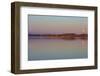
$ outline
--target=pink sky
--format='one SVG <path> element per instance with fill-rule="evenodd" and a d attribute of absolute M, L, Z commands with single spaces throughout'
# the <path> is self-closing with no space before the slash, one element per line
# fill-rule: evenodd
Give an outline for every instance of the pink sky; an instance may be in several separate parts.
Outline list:
<path fill-rule="evenodd" d="M 35 15 L 29 15 L 28 18 L 28 26 L 29 30 L 28 28 L 30 34 L 55 34 L 70 33 L 87 33 L 88 22 L 88 18 L 86 17 L 78 17 L 64 16 L 49 16 Z"/>

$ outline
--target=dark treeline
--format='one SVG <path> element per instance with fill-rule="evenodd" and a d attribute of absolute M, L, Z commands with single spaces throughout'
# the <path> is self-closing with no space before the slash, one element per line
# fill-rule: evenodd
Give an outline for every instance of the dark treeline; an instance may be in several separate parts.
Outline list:
<path fill-rule="evenodd" d="M 86 34 L 76 34 L 72 33 L 69 33 L 65 34 L 28 34 L 29 38 L 37 38 L 41 39 L 42 38 L 55 39 L 67 39 L 65 40 L 69 39 L 68 40 L 81 39 L 87 39 L 88 37 L 88 35 Z"/>
<path fill-rule="evenodd" d="M 89 35 L 85 34 L 79 34 L 71 33 L 68 33 L 64 34 L 28 34 L 28 36 L 69 36 L 80 37 L 80 36 L 83 37 L 81 36 L 86 37 Z"/>

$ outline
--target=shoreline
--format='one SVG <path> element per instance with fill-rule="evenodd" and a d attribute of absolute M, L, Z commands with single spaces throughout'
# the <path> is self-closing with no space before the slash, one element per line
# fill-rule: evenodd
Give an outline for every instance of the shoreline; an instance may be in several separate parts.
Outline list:
<path fill-rule="evenodd" d="M 71 40 L 76 39 L 88 39 L 88 35 L 86 34 L 55 34 L 57 35 L 53 34 L 29 34 L 28 37 L 31 38 L 37 38 L 41 39 L 41 38 L 54 39 L 67 39 Z"/>

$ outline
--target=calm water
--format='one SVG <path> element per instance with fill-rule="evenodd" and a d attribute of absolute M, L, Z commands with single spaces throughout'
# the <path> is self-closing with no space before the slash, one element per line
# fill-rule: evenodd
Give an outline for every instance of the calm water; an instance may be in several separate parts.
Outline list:
<path fill-rule="evenodd" d="M 29 42 L 28 49 L 28 60 L 46 60 L 61 59 L 75 59 L 86 58 L 88 57 L 87 44 L 87 40 L 70 40 L 56 39 L 31 39 L 33 38 L 29 39 L 28 44 Z"/>

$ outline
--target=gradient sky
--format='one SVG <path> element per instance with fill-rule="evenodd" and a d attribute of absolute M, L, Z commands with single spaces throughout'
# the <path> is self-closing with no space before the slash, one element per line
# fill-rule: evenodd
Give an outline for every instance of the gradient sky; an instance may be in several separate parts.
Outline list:
<path fill-rule="evenodd" d="M 70 33 L 77 33 L 78 34 L 83 33 L 87 33 L 88 22 L 88 18 L 86 17 L 81 17 L 67 16 L 51 16 L 37 15 L 28 15 L 28 28 L 29 34 L 55 34 Z"/>

